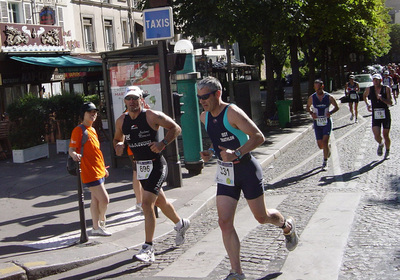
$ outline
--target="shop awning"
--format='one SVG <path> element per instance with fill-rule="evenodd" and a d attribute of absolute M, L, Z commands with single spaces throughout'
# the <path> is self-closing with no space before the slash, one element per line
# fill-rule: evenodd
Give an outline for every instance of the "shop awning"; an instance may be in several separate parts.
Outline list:
<path fill-rule="evenodd" d="M 74 57 L 70 56 L 46 57 L 40 57 L 18 56 L 11 56 L 10 58 L 17 61 L 25 63 L 30 64 L 48 67 L 57 68 L 59 73 L 76 72 L 87 72 L 102 71 L 102 64 L 98 62 L 93 61 Z"/>

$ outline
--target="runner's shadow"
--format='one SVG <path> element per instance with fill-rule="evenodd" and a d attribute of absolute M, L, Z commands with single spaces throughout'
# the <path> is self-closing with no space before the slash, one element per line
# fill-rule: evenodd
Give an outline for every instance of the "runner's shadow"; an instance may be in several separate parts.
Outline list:
<path fill-rule="evenodd" d="M 327 176 L 321 177 L 319 186 L 324 186 L 329 185 L 335 182 L 349 182 L 356 179 L 361 175 L 371 170 L 385 161 L 385 159 L 383 159 L 379 161 L 373 161 L 366 165 L 362 167 L 358 170 L 344 173 L 339 175 L 331 176 Z"/>
<path fill-rule="evenodd" d="M 282 272 L 277 272 L 269 274 L 262 278 L 257 279 L 259 280 L 266 280 L 275 279 L 281 275 L 282 275 Z"/>
<path fill-rule="evenodd" d="M 273 184 L 265 184 L 264 189 L 275 189 L 285 187 L 296 184 L 300 181 L 316 175 L 322 171 L 320 167 L 317 167 L 300 175 L 287 178 L 288 179 L 281 180 Z"/>
<path fill-rule="evenodd" d="M 354 124 L 352 123 L 348 123 L 346 124 L 338 127 L 334 127 L 333 129 L 334 131 L 337 130 L 344 128 L 348 126 L 350 126 Z"/>

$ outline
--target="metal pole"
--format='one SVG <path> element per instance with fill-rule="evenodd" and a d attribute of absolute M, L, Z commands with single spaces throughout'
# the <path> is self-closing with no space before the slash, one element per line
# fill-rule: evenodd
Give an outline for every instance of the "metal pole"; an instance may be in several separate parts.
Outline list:
<path fill-rule="evenodd" d="M 174 119 L 173 103 L 171 90 L 170 83 L 170 78 L 167 65 L 167 48 L 165 39 L 158 41 L 158 51 L 160 67 L 160 75 L 162 102 L 162 106 L 163 112 L 169 116 Z M 164 152 L 168 166 L 167 186 L 172 187 L 182 187 L 182 175 L 180 162 L 179 157 L 177 139 L 167 146 Z"/>
<path fill-rule="evenodd" d="M 81 234 L 80 239 L 80 243 L 85 243 L 88 241 L 88 237 L 86 229 L 86 222 L 84 208 L 84 199 L 83 188 L 81 183 L 80 170 L 80 162 L 77 162 L 77 174 L 78 196 L 79 208 L 80 220 Z"/>

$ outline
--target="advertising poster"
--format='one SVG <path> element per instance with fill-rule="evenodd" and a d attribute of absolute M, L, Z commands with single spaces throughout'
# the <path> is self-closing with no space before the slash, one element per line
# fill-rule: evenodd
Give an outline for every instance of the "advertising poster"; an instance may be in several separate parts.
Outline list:
<path fill-rule="evenodd" d="M 126 110 L 123 99 L 126 87 L 133 85 L 139 86 L 144 92 L 149 94 L 145 99 L 146 103 L 150 106 L 151 109 L 162 111 L 160 78 L 159 63 L 157 62 L 138 62 L 131 61 L 129 62 L 123 62 L 111 63 L 109 68 L 113 109 L 114 119 L 115 120 Z"/>

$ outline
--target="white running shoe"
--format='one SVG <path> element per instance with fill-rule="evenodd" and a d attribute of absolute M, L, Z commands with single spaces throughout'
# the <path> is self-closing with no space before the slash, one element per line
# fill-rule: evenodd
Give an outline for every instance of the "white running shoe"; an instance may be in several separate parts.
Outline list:
<path fill-rule="evenodd" d="M 190 226 L 190 221 L 187 219 L 182 219 L 182 224 L 183 224 L 181 228 L 177 229 L 177 227 L 174 227 L 174 228 L 177 232 L 175 241 L 176 245 L 177 246 L 182 245 L 185 241 L 185 233 Z"/>
<path fill-rule="evenodd" d="M 297 247 L 299 239 L 297 235 L 296 230 L 295 222 L 293 217 L 288 217 L 288 220 L 287 218 L 286 222 L 291 225 L 291 230 L 288 234 L 284 234 L 286 241 L 286 248 L 290 251 L 292 251 Z"/>
<path fill-rule="evenodd" d="M 152 246 L 148 244 L 143 244 L 141 249 L 138 254 L 132 256 L 138 260 L 148 263 L 150 262 L 154 262 L 155 260 L 154 250 L 153 246 Z"/>
<path fill-rule="evenodd" d="M 110 236 L 113 234 L 109 232 L 104 228 L 100 227 L 97 229 L 92 229 L 91 234 L 93 236 Z"/>
<path fill-rule="evenodd" d="M 141 203 L 137 203 L 136 206 L 136 210 L 139 211 L 143 212 L 142 204 Z"/>
<path fill-rule="evenodd" d="M 321 168 L 323 171 L 327 171 L 328 167 L 328 163 L 327 160 L 324 160 Z"/>

